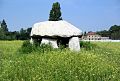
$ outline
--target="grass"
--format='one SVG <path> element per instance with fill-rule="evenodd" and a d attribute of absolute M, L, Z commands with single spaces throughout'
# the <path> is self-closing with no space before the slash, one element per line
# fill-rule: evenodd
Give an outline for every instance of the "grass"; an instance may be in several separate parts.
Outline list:
<path fill-rule="evenodd" d="M 116 43 L 106 42 L 107 43 L 99 42 L 92 43 L 96 45 L 95 49 L 87 50 L 82 47 L 80 52 L 72 52 L 67 49 L 61 50 L 55 50 L 49 51 L 42 53 L 38 51 L 34 51 L 28 54 L 21 54 L 17 51 L 21 46 L 23 42 L 24 41 L 0 41 L 0 81 L 120 81 L 120 43 Z"/>

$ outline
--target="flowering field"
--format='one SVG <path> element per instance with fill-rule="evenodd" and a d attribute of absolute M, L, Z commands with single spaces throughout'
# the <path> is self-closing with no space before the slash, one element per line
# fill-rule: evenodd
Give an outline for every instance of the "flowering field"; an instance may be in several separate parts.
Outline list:
<path fill-rule="evenodd" d="M 21 54 L 17 51 L 21 46 L 23 42 L 21 41 L 0 41 L 0 81 L 120 81 L 120 44 L 118 41 L 117 43 L 113 42 L 114 43 L 108 42 L 92 42 L 97 45 L 95 49 L 87 50 L 86 51 L 83 47 L 79 53 L 72 52 L 67 49 L 55 51 L 52 51 L 41 53 L 39 51 L 35 51 L 29 54 Z"/>

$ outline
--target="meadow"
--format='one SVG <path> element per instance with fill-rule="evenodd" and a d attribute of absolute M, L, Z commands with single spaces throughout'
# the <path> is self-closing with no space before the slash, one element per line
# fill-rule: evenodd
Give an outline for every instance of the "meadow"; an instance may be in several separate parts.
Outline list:
<path fill-rule="evenodd" d="M 19 48 L 21 48 L 23 41 L 0 41 L 0 81 L 120 81 L 120 42 L 114 43 L 116 42 L 93 42 L 91 43 L 97 45 L 93 48 L 89 50 L 83 48 L 82 47 L 80 52 L 73 52 L 68 49 L 58 50 L 45 51 L 43 52 L 37 51 L 33 51 L 30 53 L 25 54 L 18 51 Z"/>

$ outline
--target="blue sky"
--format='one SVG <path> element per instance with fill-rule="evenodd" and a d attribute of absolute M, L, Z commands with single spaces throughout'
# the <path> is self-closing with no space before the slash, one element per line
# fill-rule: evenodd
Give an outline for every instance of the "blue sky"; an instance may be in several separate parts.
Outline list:
<path fill-rule="evenodd" d="M 25 28 L 32 27 L 32 26 L 34 23 L 48 20 L 50 10 L 52 6 L 53 2 L 55 2 L 57 1 L 61 4 L 62 18 L 67 21 L 71 23 L 80 29 L 84 31 L 97 31 L 107 29 L 111 28 L 109 27 L 115 24 L 120 25 L 120 0 L 0 0 L 0 20 L 5 19 L 7 23 L 8 27 L 10 31 L 20 30 L 21 28 Z"/>

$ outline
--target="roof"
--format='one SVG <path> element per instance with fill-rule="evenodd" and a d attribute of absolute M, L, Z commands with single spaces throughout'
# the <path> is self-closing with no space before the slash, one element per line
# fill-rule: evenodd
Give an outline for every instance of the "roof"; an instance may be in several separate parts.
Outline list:
<path fill-rule="evenodd" d="M 82 31 L 77 28 L 71 24 L 66 21 L 62 20 L 60 21 L 47 21 L 36 23 L 33 25 L 31 33 L 31 36 L 37 35 L 42 36 L 55 36 L 66 37 L 77 36 L 81 36 L 82 35 Z"/>
<path fill-rule="evenodd" d="M 96 33 L 94 32 L 88 32 L 87 35 L 96 35 Z"/>

